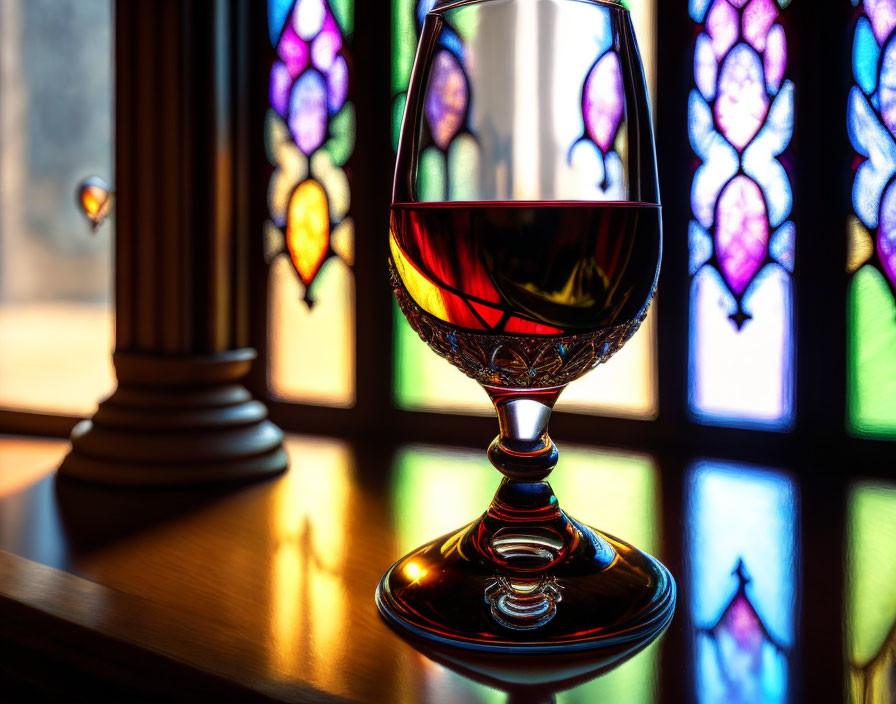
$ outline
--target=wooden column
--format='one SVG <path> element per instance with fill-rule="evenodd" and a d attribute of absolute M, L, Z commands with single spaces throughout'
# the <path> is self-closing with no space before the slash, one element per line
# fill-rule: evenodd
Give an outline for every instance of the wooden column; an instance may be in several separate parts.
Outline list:
<path fill-rule="evenodd" d="M 245 37 L 249 0 L 117 0 L 116 5 L 116 304 L 116 348 L 114 359 L 119 388 L 99 408 L 94 418 L 78 425 L 72 433 L 72 451 L 59 470 L 61 476 L 118 485 L 176 485 L 238 480 L 280 472 L 286 467 L 281 431 L 267 419 L 267 409 L 240 384 L 257 355 L 248 345 L 248 245 L 245 129 L 248 115 Z"/>

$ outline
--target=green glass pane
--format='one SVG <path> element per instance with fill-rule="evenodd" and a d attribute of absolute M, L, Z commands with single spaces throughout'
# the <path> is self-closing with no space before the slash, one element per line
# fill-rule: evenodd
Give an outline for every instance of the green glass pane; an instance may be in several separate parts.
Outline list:
<path fill-rule="evenodd" d="M 433 410 L 447 412 L 490 414 L 494 412 L 490 402 L 481 387 L 431 350 L 408 324 L 399 308 L 395 304 L 395 399 L 398 406 L 410 410 Z"/>
<path fill-rule="evenodd" d="M 848 357 L 849 385 L 849 421 L 851 429 L 858 434 L 883 437 L 896 437 L 896 351 L 896 303 L 883 275 L 872 266 L 865 266 L 855 276 L 851 286 L 849 306 Z"/>
<path fill-rule="evenodd" d="M 397 152 L 399 143 L 404 111 L 407 99 L 407 93 L 403 92 L 395 98 L 393 105 L 392 126 L 393 150 Z"/>
<path fill-rule="evenodd" d="M 417 178 L 418 194 L 420 201 L 446 201 L 447 187 L 446 159 L 444 155 L 436 146 L 430 146 L 421 154 Z"/>
<path fill-rule="evenodd" d="M 449 148 L 448 155 L 448 168 L 449 178 L 448 189 L 449 199 L 455 201 L 474 201 L 479 199 L 478 180 L 479 149 L 475 139 L 470 134 L 463 134 L 454 139 Z"/>
<path fill-rule="evenodd" d="M 479 516 L 487 507 L 499 483 L 500 475 L 489 464 L 483 447 L 482 452 L 430 447 L 409 447 L 399 452 L 396 458 L 394 493 L 397 546 L 396 554 L 405 554 L 420 544 L 461 527 Z M 645 456 L 613 453 L 592 448 L 562 448 L 560 464 L 550 479 L 563 507 L 577 517 L 653 552 L 659 544 L 658 477 L 652 460 Z M 556 696 L 556 704 L 593 704 L 597 702 L 625 702 L 629 704 L 650 704 L 656 701 L 659 653 L 660 643 L 654 643 L 642 653 L 610 673 Z M 481 696 L 482 689 L 470 685 L 468 696 Z M 478 697 L 456 701 L 479 702 Z M 505 701 L 499 694 L 493 701 Z"/>
<path fill-rule="evenodd" d="M 406 90 L 409 83 L 416 50 L 417 38 L 415 19 L 415 0 L 392 0 L 392 95 L 397 94 Z"/>
<path fill-rule="evenodd" d="M 549 479 L 562 506 L 571 516 L 635 545 L 639 548 L 659 557 L 659 497 L 657 469 L 650 458 L 642 455 L 619 454 L 584 448 L 561 446 L 560 461 Z M 556 695 L 557 704 L 590 704 L 594 702 L 630 702 L 634 704 L 647 704 L 656 700 L 660 643 L 656 643 L 616 670 L 572 690 Z"/>
<path fill-rule="evenodd" d="M 356 129 L 355 110 L 352 103 L 347 103 L 342 109 L 330 122 L 329 128 L 331 136 L 324 147 L 336 165 L 342 166 L 347 162 L 354 150 Z"/>
<path fill-rule="evenodd" d="M 892 588 L 896 580 L 896 486 L 864 483 L 855 486 L 850 493 L 848 507 L 846 616 L 847 648 L 846 656 L 850 667 L 851 701 L 857 704 L 864 701 L 882 702 L 893 701 L 893 684 L 886 676 L 886 640 L 896 622 L 896 591 Z"/>
<path fill-rule="evenodd" d="M 354 26 L 354 0 L 330 0 L 330 7 L 344 35 L 348 35 L 352 34 Z"/>

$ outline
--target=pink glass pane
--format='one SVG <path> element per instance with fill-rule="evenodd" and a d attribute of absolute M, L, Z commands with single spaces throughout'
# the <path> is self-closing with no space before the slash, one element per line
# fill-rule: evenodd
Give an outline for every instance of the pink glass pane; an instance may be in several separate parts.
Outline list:
<path fill-rule="evenodd" d="M 330 113 L 334 114 L 338 113 L 345 103 L 347 98 L 349 81 L 348 68 L 346 60 L 342 55 L 338 55 L 333 62 L 329 73 L 327 77 L 328 91 L 329 89 L 328 105 Z"/>
<path fill-rule="evenodd" d="M 342 47 L 342 37 L 338 26 L 332 15 L 328 14 L 321 31 L 313 42 L 311 49 L 312 60 L 315 66 L 324 73 L 329 71 L 338 53 Z"/>
<path fill-rule="evenodd" d="M 739 44 L 729 54 L 723 66 L 719 83 L 719 92 L 715 108 L 716 121 L 724 135 L 740 152 L 752 141 L 764 122 L 768 108 L 768 102 L 762 65 L 758 55 L 747 44 Z"/>
<path fill-rule="evenodd" d="M 611 149 L 624 112 L 623 90 L 620 65 L 616 53 L 611 51 L 605 54 L 597 63 L 586 80 L 584 92 L 584 114 L 587 131 L 591 139 L 606 153 Z"/>
<path fill-rule="evenodd" d="M 874 34 L 879 44 L 882 44 L 896 26 L 896 0 L 865 0 L 865 9 L 871 21 Z"/>
<path fill-rule="evenodd" d="M 296 33 L 291 23 L 286 28 L 278 46 L 278 54 L 288 67 L 289 71 L 293 78 L 297 77 L 308 65 L 309 57 L 309 51 L 307 43 L 302 40 Z"/>
<path fill-rule="evenodd" d="M 750 670 L 761 671 L 762 664 L 761 659 L 764 640 L 762 625 L 754 609 L 745 596 L 739 593 L 731 604 L 720 625 L 722 633 L 732 640 L 738 652 L 735 656 L 741 661 L 748 661 Z M 742 662 L 738 665 L 744 666 Z"/>
<path fill-rule="evenodd" d="M 327 86 L 322 75 L 313 70 L 307 70 L 296 82 L 291 93 L 289 124 L 290 130 L 299 148 L 307 155 L 315 151 L 325 140 L 327 125 Z"/>
<path fill-rule="evenodd" d="M 281 62 L 276 62 L 272 68 L 270 86 L 270 93 L 269 97 L 271 105 L 278 114 L 285 118 L 287 116 L 290 90 L 292 82 L 292 77 L 288 69 L 285 64 Z"/>
<path fill-rule="evenodd" d="M 771 29 L 768 35 L 765 56 L 765 64 L 766 82 L 769 92 L 777 93 L 785 74 L 787 65 L 787 44 L 785 31 L 781 25 L 776 24 Z"/>
<path fill-rule="evenodd" d="M 311 40 L 321 31 L 327 14 L 325 0 L 298 0 L 296 8 L 294 12 L 294 21 L 295 29 L 302 38 L 306 40 Z"/>
<path fill-rule="evenodd" d="M 716 0 L 709 12 L 706 19 L 706 29 L 712 40 L 712 45 L 717 58 L 721 59 L 735 43 L 739 34 L 739 18 L 738 13 L 727 0 Z"/>
<path fill-rule="evenodd" d="M 716 254 L 722 273 L 733 291 L 739 295 L 743 292 L 762 264 L 766 256 L 769 236 L 766 207 L 759 185 L 745 176 L 738 176 L 727 185 L 719 198 L 717 221 L 715 230 Z"/>
<path fill-rule="evenodd" d="M 891 283 L 896 287 L 896 184 L 891 184 L 883 197 L 877 243 L 878 254 L 884 269 Z"/>
<path fill-rule="evenodd" d="M 445 150 L 462 126 L 468 102 L 468 87 L 463 71 L 456 58 L 448 51 L 442 50 L 435 59 L 424 109 L 434 141 L 440 149 Z"/>
<path fill-rule="evenodd" d="M 743 33 L 748 42 L 760 53 L 765 50 L 768 33 L 778 16 L 778 9 L 773 0 L 753 0 L 743 11 Z"/>

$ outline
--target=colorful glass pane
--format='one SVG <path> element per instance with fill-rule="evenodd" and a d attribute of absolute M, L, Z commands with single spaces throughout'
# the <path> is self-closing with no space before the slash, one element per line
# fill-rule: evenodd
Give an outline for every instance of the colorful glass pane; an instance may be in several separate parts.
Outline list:
<path fill-rule="evenodd" d="M 848 425 L 854 433 L 885 438 L 896 438 L 896 328 L 896 187 L 891 183 L 896 171 L 896 41 L 890 36 L 896 24 L 896 3 L 891 0 L 865 0 L 858 3 L 860 11 L 855 27 L 852 51 L 852 67 L 855 84 L 849 96 L 847 130 L 856 153 L 853 189 L 853 207 L 856 217 L 850 221 L 847 269 L 853 276 L 849 290 L 848 335 Z"/>
<path fill-rule="evenodd" d="M 793 196 L 785 155 L 794 133 L 794 84 L 787 79 L 787 5 L 785 0 L 690 0 L 690 14 L 699 27 L 694 49 L 694 87 L 689 102 L 689 132 L 692 149 L 699 160 L 692 182 L 692 221 L 689 236 L 691 290 L 689 408 L 696 419 L 708 423 L 786 429 L 793 424 L 793 301 L 792 278 L 797 229 L 790 220 Z"/>
<path fill-rule="evenodd" d="M 892 588 L 896 575 L 896 522 L 892 519 L 896 512 L 896 485 L 868 483 L 855 484 L 850 490 L 848 506 L 846 606 L 845 610 L 846 656 L 849 669 L 848 689 L 850 704 L 865 704 L 871 702 L 892 702 L 896 696 L 896 592 Z"/>
<path fill-rule="evenodd" d="M 400 450 L 395 461 L 393 500 L 397 540 L 395 558 L 436 536 L 445 534 L 471 521 L 484 511 L 501 479 L 482 452 L 461 452 L 451 448 L 416 446 Z M 613 535 L 619 535 L 655 555 L 660 545 L 659 522 L 659 485 L 657 469 L 651 458 L 641 455 L 616 453 L 593 448 L 564 448 L 559 465 L 551 480 L 564 508 L 579 520 L 595 525 Z M 657 701 L 659 649 L 654 645 L 606 675 L 556 695 L 556 704 L 591 704 L 595 702 L 624 702 L 632 704 L 651 704 Z M 469 690 L 453 699 L 441 689 L 439 699 L 480 702 Z"/>
<path fill-rule="evenodd" d="M 435 58 L 436 64 L 431 80 L 439 86 L 424 107 L 429 144 L 421 155 L 417 185 L 421 199 L 428 200 L 477 200 L 476 164 L 479 148 L 474 137 L 465 130 L 466 111 L 473 109 L 462 62 L 465 41 L 475 41 L 475 26 L 458 26 L 442 34 Z M 577 128 L 580 139 L 570 147 L 569 158 L 576 171 L 592 175 L 583 199 L 619 200 L 623 195 L 623 166 L 619 154 L 626 146 L 618 57 L 613 50 L 608 14 L 607 24 L 596 27 L 593 48 L 594 64 L 585 83 Z M 639 418 L 655 418 L 657 407 L 655 317 L 652 313 L 633 340 L 611 361 L 570 387 L 558 403 L 559 410 L 608 414 Z M 451 412 L 489 413 L 490 406 L 480 387 L 429 350 L 398 313 L 395 335 L 395 396 L 401 407 Z M 396 145 L 419 33 L 433 0 L 393 0 L 393 51 L 392 55 L 393 137 Z M 653 86 L 655 0 L 632 0 L 629 5 L 636 28 L 649 85 Z M 466 312 L 473 327 L 489 325 L 495 314 L 480 300 Z M 438 291 L 438 301 L 426 294 L 425 276 L 417 290 L 431 306 L 453 305 L 450 294 Z"/>
<path fill-rule="evenodd" d="M 691 469 L 687 495 L 686 555 L 690 588 L 689 609 L 693 628 L 696 701 L 702 704 L 742 702 L 785 703 L 788 699 L 789 659 L 795 636 L 798 551 L 796 485 L 785 475 L 758 468 L 713 461 L 700 461 Z"/>
<path fill-rule="evenodd" d="M 354 298 L 352 266 L 354 255 L 354 227 L 350 219 L 351 189 L 346 169 L 355 146 L 355 110 L 348 100 L 349 78 L 347 55 L 348 34 L 353 26 L 352 0 L 268 0 L 270 33 L 278 58 L 271 68 L 269 110 L 265 127 L 268 156 L 274 167 L 268 198 L 270 219 L 265 231 L 265 250 L 271 266 L 269 326 L 270 339 L 269 382 L 273 393 L 289 400 L 327 405 L 350 406 L 354 401 Z M 304 345 L 308 339 L 327 340 L 327 345 Z M 292 281 L 286 274 L 291 263 Z"/>

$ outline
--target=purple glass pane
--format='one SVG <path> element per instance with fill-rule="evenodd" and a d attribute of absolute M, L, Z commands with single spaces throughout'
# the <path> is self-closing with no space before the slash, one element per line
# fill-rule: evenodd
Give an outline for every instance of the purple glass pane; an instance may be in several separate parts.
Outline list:
<path fill-rule="evenodd" d="M 290 99 L 289 127 L 295 141 L 304 154 L 309 155 L 322 144 L 326 136 L 328 115 L 327 114 L 327 87 L 323 76 L 313 69 L 308 69 L 294 84 Z"/>
<path fill-rule="evenodd" d="M 882 44 L 890 34 L 896 25 L 896 0 L 865 0 L 864 5 L 866 11 L 871 21 L 874 34 L 879 44 Z"/>
<path fill-rule="evenodd" d="M 778 16 L 778 9 L 773 0 L 754 0 L 744 9 L 743 18 L 743 33 L 748 42 L 760 53 L 765 50 L 768 33 Z"/>
<path fill-rule="evenodd" d="M 722 192 L 718 204 L 715 232 L 716 254 L 724 277 L 733 292 L 739 296 L 759 269 L 766 256 L 769 235 L 766 206 L 759 186 L 746 176 L 741 175 L 733 179 Z"/>
<path fill-rule="evenodd" d="M 586 128 L 591 139 L 606 153 L 611 149 L 624 112 L 623 90 L 620 64 L 615 52 L 610 51 L 599 60 L 586 80 L 584 92 L 584 117 Z"/>
<path fill-rule="evenodd" d="M 342 47 L 342 36 L 335 20 L 332 15 L 328 13 L 322 28 L 312 45 L 311 50 L 312 60 L 315 66 L 325 74 L 329 71 L 338 53 Z"/>
<path fill-rule="evenodd" d="M 880 110 L 884 123 L 892 134 L 896 134 L 896 40 L 892 40 L 885 48 L 880 62 L 879 91 Z"/>
<path fill-rule="evenodd" d="M 293 80 L 289 70 L 285 64 L 278 61 L 272 66 L 270 85 L 270 93 L 269 97 L 271 105 L 280 116 L 286 118 L 288 113 L 289 98 L 291 85 Z"/>
<path fill-rule="evenodd" d="M 884 269 L 892 284 L 896 287 L 896 183 L 892 183 L 888 188 L 883 198 L 881 209 L 880 223 L 877 242 L 878 254 Z"/>
<path fill-rule="evenodd" d="M 730 52 L 723 65 L 719 82 L 719 92 L 715 107 L 716 121 L 723 134 L 738 151 L 742 151 L 753 139 L 763 124 L 768 110 L 768 102 L 762 65 L 759 56 L 747 44 L 739 44 Z"/>
<path fill-rule="evenodd" d="M 434 142 L 441 150 L 446 150 L 451 141 L 462 127 L 468 102 L 468 86 L 463 70 L 455 57 L 448 50 L 441 50 L 435 58 L 424 109 Z"/>
<path fill-rule="evenodd" d="M 327 8 L 325 0 L 298 0 L 293 17 L 293 22 L 296 30 L 303 39 L 309 41 L 315 37 L 320 31 L 327 15 Z"/>
<path fill-rule="evenodd" d="M 344 105 L 348 96 L 349 80 L 348 67 L 345 58 L 341 55 L 337 55 L 333 62 L 329 73 L 327 77 L 328 88 L 329 92 L 328 103 L 330 114 L 335 115 Z"/>
<path fill-rule="evenodd" d="M 732 665 L 729 671 L 734 670 L 747 671 L 757 674 L 761 674 L 762 668 L 762 651 L 765 638 L 762 625 L 754 609 L 746 597 L 742 594 L 738 594 L 727 610 L 720 625 L 719 638 L 730 638 L 736 650 L 736 655 L 732 653 L 732 659 L 737 659 L 737 663 Z M 745 688 L 747 693 L 752 693 L 759 690 L 759 683 L 755 683 Z"/>
<path fill-rule="evenodd" d="M 770 93 L 776 93 L 779 89 L 785 74 L 788 60 L 786 35 L 782 25 L 777 24 L 769 31 L 764 61 L 765 61 L 766 85 Z"/>
<path fill-rule="evenodd" d="M 283 60 L 288 68 L 292 77 L 295 78 L 307 67 L 309 58 L 309 49 L 307 43 L 298 36 L 291 22 L 285 29 L 282 36 L 277 50 L 279 55 Z"/>
<path fill-rule="evenodd" d="M 696 84 L 702 96 L 708 101 L 714 100 L 718 73 L 718 63 L 712 46 L 712 42 L 706 33 L 701 33 L 697 39 L 695 51 L 695 78 Z"/>
<path fill-rule="evenodd" d="M 708 13 L 705 24 L 706 30 L 712 40 L 712 45 L 717 58 L 721 59 L 736 42 L 739 35 L 739 17 L 738 13 L 727 0 L 716 0 Z"/>

